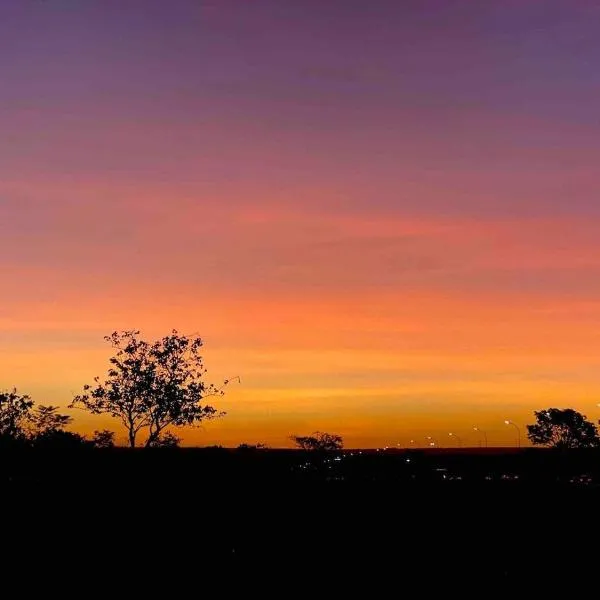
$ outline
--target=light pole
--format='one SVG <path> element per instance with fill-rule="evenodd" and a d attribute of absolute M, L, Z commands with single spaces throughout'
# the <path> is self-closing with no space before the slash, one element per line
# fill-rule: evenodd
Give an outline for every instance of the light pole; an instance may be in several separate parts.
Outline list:
<path fill-rule="evenodd" d="M 504 423 L 507 425 L 512 425 L 517 430 L 518 440 L 518 448 L 522 447 L 521 446 L 521 433 L 520 429 L 513 421 L 509 420 L 505 420 Z"/>
<path fill-rule="evenodd" d="M 457 438 L 456 439 L 459 447 L 462 447 L 462 441 L 460 437 L 456 434 L 452 432 L 451 431 L 448 435 L 451 437 Z"/>
<path fill-rule="evenodd" d="M 474 425 L 473 430 L 478 432 L 482 434 L 484 439 L 485 446 L 486 448 L 488 447 L 488 443 L 487 436 L 486 432 L 482 430 L 476 426 L 475 427 Z"/>

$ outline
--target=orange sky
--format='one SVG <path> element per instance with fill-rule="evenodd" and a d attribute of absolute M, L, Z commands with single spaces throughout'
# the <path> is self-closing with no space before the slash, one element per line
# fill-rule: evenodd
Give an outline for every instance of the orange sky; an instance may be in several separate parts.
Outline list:
<path fill-rule="evenodd" d="M 63 268 L 23 270 L 3 308 L 0 324 L 4 333 L 0 353 L 6 385 L 16 385 L 39 401 L 67 405 L 73 392 L 105 370 L 109 351 L 101 337 L 113 329 L 139 327 L 149 337 L 162 336 L 170 327 L 204 336 L 206 364 L 214 381 L 239 374 L 243 384 L 232 383 L 220 406 L 229 413 L 225 419 L 185 433 L 185 443 L 233 445 L 243 441 L 287 445 L 287 435 L 320 429 L 338 431 L 352 447 L 406 443 L 432 435 L 447 446 L 449 430 L 462 435 L 464 443 L 479 443 L 472 424 L 486 430 L 491 443 L 510 444 L 516 433 L 502 423 L 506 417 L 522 425 L 531 421 L 531 410 L 553 405 L 574 406 L 595 419 L 600 388 L 597 372 L 600 344 L 594 325 L 600 317 L 600 303 L 589 293 L 595 282 L 548 290 L 543 284 L 594 267 L 593 226 L 583 220 L 537 219 L 472 223 L 468 220 L 397 218 L 359 220 L 301 212 L 269 211 L 268 207 L 253 214 L 215 215 L 213 225 L 228 230 L 218 254 L 188 256 L 175 253 L 160 256 L 155 276 L 138 276 L 128 267 L 121 270 L 90 249 L 89 272 L 71 273 Z M 180 237 L 194 236 L 208 226 L 190 205 L 166 224 L 159 214 L 144 220 L 144 229 L 135 233 L 142 256 L 160 227 L 168 249 Z M 85 431 L 106 424 L 76 411 L 78 427 Z M 223 252 L 232 253 L 230 274 L 209 264 L 216 259 L 223 262 Z M 52 252 L 69 253 L 69 237 L 53 241 Z M 245 277 L 234 257 L 253 268 L 254 277 Z M 175 264 L 171 271 L 164 266 L 171 257 Z M 311 229 L 308 248 L 302 242 Z"/>
<path fill-rule="evenodd" d="M 182 434 L 186 444 L 289 443 L 289 435 L 325 430 L 342 434 L 348 446 L 425 444 L 425 435 L 452 446 L 451 430 L 467 444 L 479 444 L 474 424 L 487 431 L 491 445 L 515 444 L 516 431 L 502 422 L 511 418 L 525 430 L 534 410 L 551 406 L 579 408 L 593 420 L 600 418 L 600 256 L 598 80 L 597 7 L 586 1 L 471 3 L 449 0 L 431 2 L 297 3 L 223 1 L 205 4 L 189 0 L 127 0 L 117 3 L 55 1 L 51 3 L 5 2 L 0 12 L 0 81 L 4 81 L 0 110 L 0 272 L 4 293 L 0 308 L 0 388 L 16 387 L 39 402 L 66 406 L 83 385 L 105 372 L 110 349 L 101 339 L 112 330 L 138 328 L 150 339 L 176 329 L 204 337 L 206 364 L 213 382 L 239 375 L 220 404 L 227 417 Z M 110 424 L 76 410 L 76 428 L 85 432 Z"/>

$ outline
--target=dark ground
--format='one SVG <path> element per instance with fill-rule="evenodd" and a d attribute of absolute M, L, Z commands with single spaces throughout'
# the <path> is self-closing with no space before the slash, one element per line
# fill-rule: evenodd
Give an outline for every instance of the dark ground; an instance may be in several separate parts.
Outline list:
<path fill-rule="evenodd" d="M 446 452 L 345 453 L 339 459 L 290 451 L 238 451 L 200 449 L 133 451 L 88 449 L 74 452 L 3 452 L 0 465 L 4 547 L 10 557 L 2 562 L 6 571 L 25 566 L 35 573 L 59 573 L 74 585 L 80 575 L 89 584 L 119 589 L 128 584 L 157 591 L 166 583 L 173 594 L 176 587 L 190 585 L 200 595 L 216 585 L 222 596 L 229 587 L 279 591 L 280 595 L 293 595 L 303 588 L 364 591 L 370 597 L 424 594 L 430 589 L 477 591 L 486 596 L 548 586 L 596 584 L 598 535 L 596 525 L 600 512 L 600 454 L 593 452 L 560 453 L 535 450 L 502 453 Z M 56 583 L 56 578 L 46 575 L 37 579 Z"/>

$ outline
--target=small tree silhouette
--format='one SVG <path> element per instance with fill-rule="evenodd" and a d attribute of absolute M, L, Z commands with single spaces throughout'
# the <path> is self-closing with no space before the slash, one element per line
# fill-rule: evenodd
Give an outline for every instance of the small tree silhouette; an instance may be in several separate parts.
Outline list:
<path fill-rule="evenodd" d="M 115 432 L 105 429 L 103 430 L 95 430 L 91 439 L 91 442 L 95 448 L 104 449 L 113 448 L 115 445 Z"/>
<path fill-rule="evenodd" d="M 0 392 L 0 438 L 13 442 L 18 441 L 22 443 L 31 443 L 38 445 L 43 442 L 48 445 L 57 440 L 60 445 L 75 443 L 81 445 L 84 440 L 83 436 L 65 431 L 65 427 L 72 421 L 72 417 L 58 413 L 58 407 L 46 405 L 40 405 L 36 407 L 34 401 L 27 395 L 20 395 L 14 387 L 11 391 Z"/>
<path fill-rule="evenodd" d="M 321 432 L 318 431 L 309 436 L 291 436 L 291 439 L 300 449 L 305 450 L 325 452 L 330 452 L 343 449 L 343 439 L 340 435 Z"/>
<path fill-rule="evenodd" d="M 268 445 L 261 443 L 252 444 L 248 443 L 242 443 L 238 445 L 237 449 L 243 451 L 251 451 L 264 450 L 268 449 Z"/>
<path fill-rule="evenodd" d="M 62 449 L 77 448 L 89 444 L 83 436 L 69 431 L 65 431 L 65 427 L 71 423 L 72 417 L 58 413 L 58 407 L 43 405 L 38 405 L 30 416 L 30 432 L 29 437 L 34 447 L 48 449 Z"/>
<path fill-rule="evenodd" d="M 59 431 L 64 431 L 65 427 L 72 422 L 72 417 L 58 413 L 58 407 L 53 406 L 40 405 L 31 413 L 30 419 L 33 436 L 45 435 Z"/>
<path fill-rule="evenodd" d="M 598 446 L 600 441 L 596 426 L 580 413 L 572 409 L 549 408 L 549 409 L 534 412 L 537 423 L 532 425 L 527 425 L 528 437 L 534 445 L 544 445 L 556 448 L 588 448 Z"/>
<path fill-rule="evenodd" d="M 22 395 L 17 392 L 16 387 L 9 391 L 0 391 L 0 436 L 9 439 L 16 440 L 25 438 L 27 434 L 27 428 L 30 422 L 31 414 L 34 403 L 28 395 Z"/>

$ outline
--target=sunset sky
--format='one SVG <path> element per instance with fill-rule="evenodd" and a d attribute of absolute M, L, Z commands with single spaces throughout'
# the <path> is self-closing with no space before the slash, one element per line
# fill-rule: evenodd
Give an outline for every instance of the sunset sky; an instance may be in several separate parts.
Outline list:
<path fill-rule="evenodd" d="M 467 445 L 480 443 L 473 425 L 486 430 L 491 444 L 514 444 L 517 432 L 502 422 L 510 418 L 524 429 L 534 410 L 553 406 L 577 408 L 596 421 L 600 413 L 600 249 L 600 4 L 594 0 L 325 0 L 1 0 L 0 19 L 0 389 L 15 386 L 39 402 L 66 406 L 83 385 L 106 371 L 110 349 L 102 338 L 113 330 L 138 328 L 150 339 L 175 329 L 204 337 L 206 362 L 212 382 L 239 375 L 219 405 L 229 415 L 183 435 L 186 444 L 290 443 L 287 436 L 323 430 L 343 434 L 347 446 L 403 445 L 430 435 L 449 447 L 451 430 Z M 79 432 L 115 425 L 72 410 Z"/>

